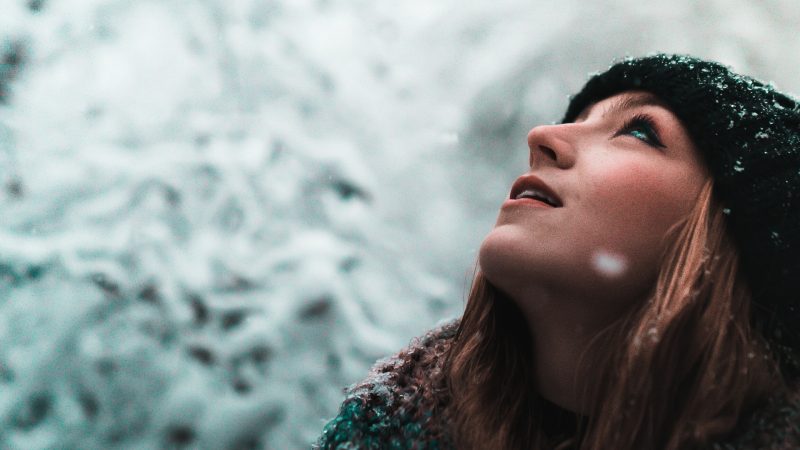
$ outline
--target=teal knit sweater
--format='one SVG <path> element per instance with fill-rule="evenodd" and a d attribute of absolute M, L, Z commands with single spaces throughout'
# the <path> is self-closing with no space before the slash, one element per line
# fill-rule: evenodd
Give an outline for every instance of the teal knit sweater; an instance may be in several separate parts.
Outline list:
<path fill-rule="evenodd" d="M 410 345 L 395 355 L 378 361 L 365 380 L 350 387 L 336 417 L 327 423 L 313 448 L 327 450 L 373 449 L 407 450 L 444 450 L 454 448 L 447 428 L 450 418 L 448 407 L 449 399 L 442 369 L 444 358 L 460 321 L 456 319 L 435 328 L 419 338 L 415 338 Z M 737 432 L 729 441 L 711 446 L 714 450 L 800 450 L 800 385 L 791 395 L 773 398 L 749 420 L 747 425 Z"/>

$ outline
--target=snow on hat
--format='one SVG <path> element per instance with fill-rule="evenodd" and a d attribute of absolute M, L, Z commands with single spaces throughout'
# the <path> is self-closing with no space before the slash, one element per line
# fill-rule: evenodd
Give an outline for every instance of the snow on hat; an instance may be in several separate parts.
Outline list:
<path fill-rule="evenodd" d="M 785 373 L 800 377 L 800 223 L 800 104 L 798 100 L 776 90 L 773 86 L 733 72 L 726 66 L 688 56 L 660 54 L 639 58 L 629 58 L 616 63 L 606 71 L 591 77 L 580 92 L 571 99 L 563 122 L 571 122 L 590 104 L 627 90 L 641 90 L 655 94 L 680 119 L 699 150 L 714 179 L 714 197 L 723 204 L 728 227 L 739 251 L 742 271 L 753 294 L 753 322 L 775 349 Z"/>

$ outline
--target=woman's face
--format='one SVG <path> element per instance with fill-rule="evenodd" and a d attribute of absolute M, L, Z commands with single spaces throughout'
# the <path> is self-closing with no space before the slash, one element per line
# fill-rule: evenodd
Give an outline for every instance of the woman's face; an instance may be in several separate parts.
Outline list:
<path fill-rule="evenodd" d="M 651 94 L 638 91 L 629 91 L 600 101 L 584 110 L 574 123 L 539 126 L 529 131 L 530 170 L 516 181 L 502 207 L 495 227 L 484 240 L 479 253 L 480 269 L 490 282 L 516 300 L 530 303 L 521 305 L 529 313 L 551 300 L 565 306 L 597 305 L 597 314 L 618 315 L 622 308 L 647 295 L 654 284 L 664 237 L 669 228 L 690 211 L 708 175 L 697 151 L 679 120 Z M 558 207 L 525 197 L 536 196 L 528 190 L 549 190 Z"/>

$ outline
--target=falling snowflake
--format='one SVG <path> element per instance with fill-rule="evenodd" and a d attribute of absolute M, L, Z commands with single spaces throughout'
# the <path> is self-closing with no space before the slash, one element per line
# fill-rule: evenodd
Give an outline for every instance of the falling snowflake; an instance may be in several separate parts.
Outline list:
<path fill-rule="evenodd" d="M 611 253 L 604 250 L 599 250 L 593 254 L 592 261 L 593 266 L 597 272 L 610 278 L 616 278 L 623 274 L 627 268 L 627 261 L 620 255 Z"/>

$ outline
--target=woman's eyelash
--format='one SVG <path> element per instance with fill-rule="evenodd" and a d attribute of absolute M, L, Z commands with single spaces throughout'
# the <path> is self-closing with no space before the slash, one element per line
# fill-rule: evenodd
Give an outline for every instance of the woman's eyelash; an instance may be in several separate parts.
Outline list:
<path fill-rule="evenodd" d="M 640 132 L 642 136 L 633 136 L 646 143 L 659 148 L 665 148 L 658 135 L 654 121 L 650 116 L 643 114 L 637 114 L 626 121 L 626 122 L 617 134 L 617 135 L 628 134 L 636 132 Z"/>

